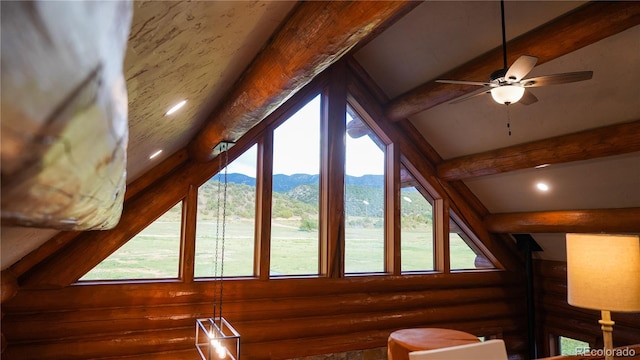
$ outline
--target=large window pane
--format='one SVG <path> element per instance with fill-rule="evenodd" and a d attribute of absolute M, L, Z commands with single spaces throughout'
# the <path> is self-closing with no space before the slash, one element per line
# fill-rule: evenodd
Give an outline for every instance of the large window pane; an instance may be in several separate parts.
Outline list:
<path fill-rule="evenodd" d="M 119 249 L 104 260 L 80 279 L 81 281 L 90 280 L 146 279 L 177 278 L 179 269 L 181 218 L 182 201 L 172 208 L 131 239 Z"/>
<path fill-rule="evenodd" d="M 255 145 L 228 165 L 227 172 L 227 186 L 226 223 L 224 227 L 224 276 L 253 276 L 255 219 L 257 146 Z M 198 206 L 196 234 L 195 277 L 207 277 L 220 276 L 222 268 L 219 261 L 216 269 L 216 238 L 217 242 L 217 259 L 220 260 L 222 255 L 222 246 L 223 224 L 222 220 L 224 184 L 224 169 L 219 174 L 215 175 L 198 189 Z M 220 206 L 217 205 L 220 198 Z"/>
<path fill-rule="evenodd" d="M 384 177 L 385 159 L 384 144 L 366 124 L 360 119 L 347 115 L 347 126 L 345 164 L 345 273 L 356 273 L 383 272 L 385 263 L 384 218 Z"/>
<path fill-rule="evenodd" d="M 401 166 L 401 192 L 400 196 L 401 222 L 401 269 L 403 272 L 410 271 L 429 271 L 434 270 L 434 262 L 433 243 L 434 239 L 433 222 L 433 199 L 418 183 L 410 172 L 403 166 Z"/>
<path fill-rule="evenodd" d="M 274 130 L 272 215 L 271 228 L 271 250 L 270 271 L 271 275 L 316 275 L 319 270 L 319 238 L 318 234 L 319 210 L 320 130 L 320 96 L 317 96 L 292 116 Z"/>

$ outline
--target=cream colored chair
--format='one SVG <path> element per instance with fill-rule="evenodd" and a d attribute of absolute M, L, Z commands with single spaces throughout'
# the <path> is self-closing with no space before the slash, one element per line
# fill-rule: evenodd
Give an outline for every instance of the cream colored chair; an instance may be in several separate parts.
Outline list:
<path fill-rule="evenodd" d="M 436 349 L 409 352 L 409 360 L 508 360 L 504 340 L 497 339 L 495 340 L 488 340 L 484 342 L 475 343 Z"/>

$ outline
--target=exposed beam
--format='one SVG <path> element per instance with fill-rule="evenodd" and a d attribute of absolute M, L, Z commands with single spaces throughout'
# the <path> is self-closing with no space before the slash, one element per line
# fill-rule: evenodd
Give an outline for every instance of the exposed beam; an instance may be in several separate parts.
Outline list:
<path fill-rule="evenodd" d="M 114 228 L 106 231 L 83 232 L 46 260 L 38 264 L 20 278 L 20 285 L 26 287 L 43 287 L 54 288 L 68 286 L 89 271 L 148 225 L 148 218 L 158 218 L 169 208 L 186 195 L 187 189 L 188 179 L 191 174 L 193 166 L 190 167 L 186 164 L 177 169 L 178 173 L 164 178 L 155 183 L 139 195 L 125 202 L 121 220 Z M 139 216 L 144 212 L 145 216 Z"/>
<path fill-rule="evenodd" d="M 614 125 L 546 139 L 523 144 L 457 158 L 440 163 L 437 167 L 438 176 L 442 179 L 447 181 L 458 180 L 500 173 L 533 167 L 544 164 L 554 164 L 623 154 L 640 151 L 640 120 L 632 122 Z"/>
<path fill-rule="evenodd" d="M 18 277 L 20 277 L 32 268 L 67 245 L 77 237 L 84 234 L 78 231 L 64 231 L 59 233 L 42 245 L 28 254 L 11 266 L 11 271 Z M 137 195 L 157 181 L 185 163 L 187 160 L 187 155 L 186 150 L 179 150 L 133 182 L 127 185 L 126 192 L 124 196 L 125 202 Z"/>
<path fill-rule="evenodd" d="M 484 223 L 488 231 L 494 233 L 563 233 L 567 232 L 584 233 L 593 233 L 608 232 L 615 233 L 640 232 L 640 208 L 618 208 L 616 209 L 574 210 L 564 211 L 530 212 L 516 213 L 508 213 L 487 215 L 484 219 Z"/>
<path fill-rule="evenodd" d="M 122 67 L 133 9 L 130 2 L 59 2 L 36 1 L 32 2 L 3 2 L 1 61 L 0 155 L 1 168 L 1 225 L 49 228 L 64 230 L 97 230 L 113 228 L 120 219 L 126 183 L 126 156 L 128 132 L 127 97 Z"/>
<path fill-rule="evenodd" d="M 402 1 L 371 2 L 367 1 L 312 1 L 300 3 L 263 51 L 257 57 L 223 102 L 212 115 L 204 128 L 189 145 L 189 152 L 191 157 L 200 161 L 212 160 L 212 148 L 222 140 L 235 141 L 289 98 L 321 72 L 347 52 L 360 41 L 391 19 L 395 19 L 398 13 L 403 13 L 417 6 L 418 2 Z"/>
<path fill-rule="evenodd" d="M 538 57 L 538 65 L 542 64 L 640 24 L 640 1 L 628 1 L 626 2 L 592 2 L 584 5 L 513 40 L 508 43 L 509 55 L 508 63 L 510 64 L 523 54 L 529 54 Z M 396 121 L 407 117 L 476 90 L 478 86 L 465 86 L 437 83 L 430 81 L 390 101 L 387 105 L 387 117 Z M 489 74 L 502 67 L 502 48 L 496 48 L 447 73 L 443 74 L 438 78 L 486 81 Z"/>

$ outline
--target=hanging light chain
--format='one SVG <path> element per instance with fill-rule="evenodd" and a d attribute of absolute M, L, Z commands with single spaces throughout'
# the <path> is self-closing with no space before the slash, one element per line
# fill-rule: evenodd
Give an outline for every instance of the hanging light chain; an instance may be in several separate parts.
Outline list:
<path fill-rule="evenodd" d="M 217 316 L 218 308 L 218 304 L 216 300 L 218 293 L 217 287 L 218 279 L 218 270 L 219 248 L 220 231 L 221 207 L 221 177 L 220 170 L 222 170 L 222 157 L 219 157 L 219 168 L 217 178 L 218 178 L 217 187 L 217 193 L 216 216 L 216 231 L 215 240 L 213 265 L 214 269 L 213 274 L 213 314 L 214 320 Z"/>
<path fill-rule="evenodd" d="M 213 150 L 219 160 L 218 168 L 217 203 L 214 261 L 212 265 L 214 270 L 213 275 L 213 317 L 205 319 L 196 319 L 196 334 L 195 338 L 196 348 L 202 360 L 214 359 L 214 352 L 217 353 L 217 359 L 240 360 L 240 334 L 228 322 L 223 316 L 222 309 L 224 281 L 224 264 L 226 232 L 227 201 L 228 187 L 228 172 L 229 156 L 227 151 L 235 144 L 228 142 L 220 142 Z M 222 183 L 224 180 L 224 188 Z"/>
<path fill-rule="evenodd" d="M 222 307 L 223 287 L 224 265 L 225 243 L 226 235 L 227 195 L 228 181 L 227 177 L 228 173 L 228 151 L 224 151 L 224 177 L 223 200 L 222 225 L 222 239 L 221 250 L 220 273 L 220 287 L 219 306 L 220 322 L 222 322 Z"/>

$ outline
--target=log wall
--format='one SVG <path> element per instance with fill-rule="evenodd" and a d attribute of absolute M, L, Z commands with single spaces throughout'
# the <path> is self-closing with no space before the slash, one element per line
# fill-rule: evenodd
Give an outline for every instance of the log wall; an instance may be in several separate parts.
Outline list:
<path fill-rule="evenodd" d="M 281 359 L 386 346 L 387 337 L 393 330 L 409 327 L 443 327 L 459 329 L 481 336 L 497 336 L 505 338 L 510 354 L 519 357 L 526 352 L 525 337 L 524 291 L 518 278 L 510 273 L 496 270 L 485 272 L 397 276 L 365 276 L 334 279 L 320 278 L 259 280 L 255 279 L 230 280 L 225 283 L 223 315 L 241 332 L 242 359 Z M 194 345 L 195 318 L 211 316 L 213 285 L 207 281 L 181 282 L 177 280 L 153 283 L 73 285 L 59 289 L 21 289 L 16 296 L 3 304 L 2 330 L 8 345 L 2 355 L 2 359 L 61 359 L 116 358 L 129 356 L 133 359 L 194 359 L 197 355 Z"/>
<path fill-rule="evenodd" d="M 538 329 L 537 339 L 539 352 L 539 356 L 553 356 L 557 347 L 557 336 L 564 336 L 587 342 L 594 348 L 603 348 L 602 332 L 598 323 L 601 312 L 574 307 L 568 304 L 567 297 L 566 262 L 543 260 L 537 260 L 534 265 L 536 309 Z M 615 323 L 613 334 L 614 346 L 618 347 L 627 345 L 640 343 L 640 313 L 628 313 L 612 312 L 612 319 Z"/>

